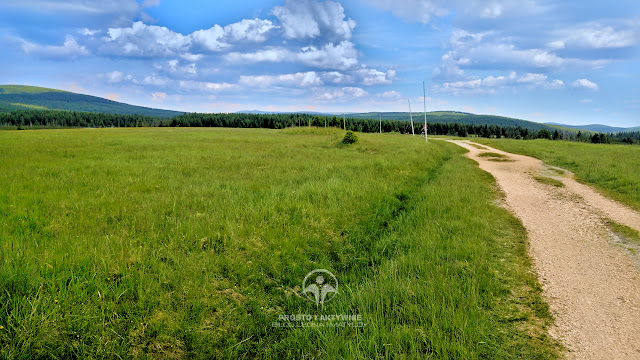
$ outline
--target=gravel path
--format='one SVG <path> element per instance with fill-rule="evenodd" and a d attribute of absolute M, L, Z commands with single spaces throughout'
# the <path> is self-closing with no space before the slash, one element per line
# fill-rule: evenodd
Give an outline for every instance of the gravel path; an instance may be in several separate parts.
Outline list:
<path fill-rule="evenodd" d="M 599 194 L 587 186 L 576 182 L 567 171 L 564 176 L 535 158 L 508 153 L 482 145 L 460 140 L 447 140 L 469 150 L 468 157 L 478 162 L 480 167 L 494 176 L 505 195 L 506 206 L 521 220 L 527 230 L 529 239 L 529 252 L 544 290 L 544 295 L 555 318 L 555 326 L 550 330 L 551 335 L 561 340 L 568 349 L 567 359 L 640 359 L 640 269 L 637 262 L 637 257 L 619 243 L 606 226 L 607 218 L 640 231 L 640 214 Z M 564 188 L 535 181 L 537 175 L 562 181 Z M 487 152 L 501 154 L 496 157 L 478 156 Z"/>

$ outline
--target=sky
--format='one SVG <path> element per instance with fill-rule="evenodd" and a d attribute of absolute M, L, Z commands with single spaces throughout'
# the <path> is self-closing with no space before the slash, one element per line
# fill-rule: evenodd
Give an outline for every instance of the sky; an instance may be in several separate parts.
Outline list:
<path fill-rule="evenodd" d="M 136 105 L 192 112 L 236 112 L 241 110 L 343 112 L 409 111 L 423 111 L 423 81 L 425 83 L 427 111 L 448 110 L 513 117 L 539 122 L 555 122 L 574 125 L 597 123 L 623 127 L 640 126 L 640 3 L 636 0 L 337 0 L 15 0 L 0 0 L 0 84 L 34 85 L 72 91 Z"/>

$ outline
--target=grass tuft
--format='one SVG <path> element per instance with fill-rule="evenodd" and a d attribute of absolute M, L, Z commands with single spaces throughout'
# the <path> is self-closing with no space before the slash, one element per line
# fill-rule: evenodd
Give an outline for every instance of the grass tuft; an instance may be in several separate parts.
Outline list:
<path fill-rule="evenodd" d="M 535 176 L 532 178 L 537 181 L 544 184 L 549 185 L 556 187 L 563 187 L 565 186 L 563 182 L 559 180 L 553 178 L 542 176 Z"/>

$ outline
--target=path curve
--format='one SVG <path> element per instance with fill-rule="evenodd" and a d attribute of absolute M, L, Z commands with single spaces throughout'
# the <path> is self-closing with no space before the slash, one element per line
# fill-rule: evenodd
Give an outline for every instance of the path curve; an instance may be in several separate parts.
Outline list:
<path fill-rule="evenodd" d="M 531 157 L 513 154 L 464 140 L 446 140 L 470 150 L 466 155 L 479 163 L 480 168 L 493 175 L 505 195 L 506 207 L 520 219 L 527 230 L 529 241 L 529 252 L 543 288 L 544 296 L 555 318 L 555 325 L 550 331 L 551 335 L 559 339 L 568 349 L 567 357 L 571 359 L 640 359 L 640 270 L 636 258 L 627 250 L 613 242 L 615 238 L 606 226 L 607 218 L 640 231 L 640 214 L 614 201 L 604 197 L 587 186 L 576 182 L 569 173 L 563 176 L 539 160 Z M 565 186 L 559 187 L 535 181 L 537 175 L 562 181 Z M 490 157 L 481 153 L 496 153 L 501 155 Z"/>

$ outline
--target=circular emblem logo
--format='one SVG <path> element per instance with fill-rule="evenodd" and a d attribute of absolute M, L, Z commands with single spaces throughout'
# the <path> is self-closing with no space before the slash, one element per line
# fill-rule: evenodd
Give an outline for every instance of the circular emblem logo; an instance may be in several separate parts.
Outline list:
<path fill-rule="evenodd" d="M 337 279 L 330 271 L 323 269 L 315 269 L 307 274 L 304 279 L 302 285 L 302 294 L 308 299 L 316 304 L 316 306 L 322 306 L 327 302 L 334 298 L 338 293 L 338 283 Z"/>

